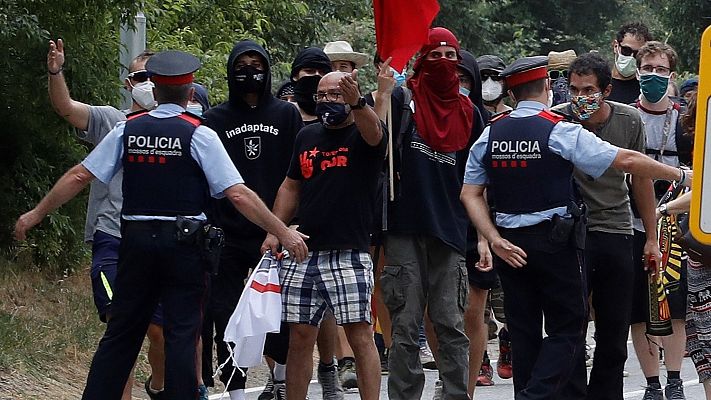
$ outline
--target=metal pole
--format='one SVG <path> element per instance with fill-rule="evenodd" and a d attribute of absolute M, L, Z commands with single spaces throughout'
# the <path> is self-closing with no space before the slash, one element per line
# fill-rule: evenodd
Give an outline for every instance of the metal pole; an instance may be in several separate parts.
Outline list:
<path fill-rule="evenodd" d="M 146 19 L 144 13 L 139 11 L 134 18 L 134 27 L 130 28 L 129 24 L 123 23 L 120 28 L 120 40 L 121 44 L 119 53 L 121 67 L 119 73 L 120 82 L 123 82 L 127 75 L 130 62 L 138 55 L 146 49 Z M 126 109 L 130 108 L 132 101 L 129 91 L 121 89 L 121 93 L 122 99 L 121 108 Z"/>

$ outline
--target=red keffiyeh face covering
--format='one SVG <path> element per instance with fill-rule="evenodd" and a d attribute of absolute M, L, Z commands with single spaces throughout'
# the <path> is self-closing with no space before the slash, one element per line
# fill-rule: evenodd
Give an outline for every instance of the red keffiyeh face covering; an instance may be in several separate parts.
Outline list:
<path fill-rule="evenodd" d="M 426 60 L 427 54 L 432 50 L 443 45 L 452 46 L 459 51 L 459 46 L 451 32 L 443 28 L 435 28 L 430 30 L 430 44 L 423 47 L 414 67 L 415 74 L 408 82 L 408 87 L 412 90 L 415 107 L 414 117 L 419 135 L 434 150 L 441 152 L 452 152 L 464 149 L 467 145 L 471 134 L 473 119 L 473 105 L 469 98 L 459 93 L 459 81 L 456 71 L 458 60 L 451 60 L 444 58 L 436 60 Z"/>

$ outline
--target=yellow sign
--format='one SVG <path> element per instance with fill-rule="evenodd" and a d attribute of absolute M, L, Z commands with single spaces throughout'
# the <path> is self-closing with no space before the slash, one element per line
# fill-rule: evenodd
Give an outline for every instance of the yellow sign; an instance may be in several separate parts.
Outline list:
<path fill-rule="evenodd" d="M 696 115 L 693 164 L 694 168 L 694 177 L 692 187 L 692 201 L 689 224 L 693 237 L 703 244 L 711 244 L 711 27 L 707 27 L 702 36 L 699 70 L 699 80 Z"/>

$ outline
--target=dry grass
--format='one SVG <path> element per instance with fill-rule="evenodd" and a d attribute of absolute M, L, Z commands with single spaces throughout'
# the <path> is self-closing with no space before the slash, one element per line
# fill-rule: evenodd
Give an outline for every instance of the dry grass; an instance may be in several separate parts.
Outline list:
<path fill-rule="evenodd" d="M 92 298 L 88 270 L 83 270 L 72 276 L 52 279 L 41 273 L 31 270 L 24 270 L 15 265 L 0 265 L 0 399 L 13 399 L 34 398 L 75 399 L 80 397 L 93 353 L 105 327 L 98 319 Z M 138 375 L 145 378 L 147 369 L 144 356 L 139 362 Z"/>

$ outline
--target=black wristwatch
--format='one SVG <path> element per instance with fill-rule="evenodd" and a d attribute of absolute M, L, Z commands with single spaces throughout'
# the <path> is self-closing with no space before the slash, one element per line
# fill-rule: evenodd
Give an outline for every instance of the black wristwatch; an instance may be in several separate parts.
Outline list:
<path fill-rule="evenodd" d="M 355 105 L 350 105 L 352 110 L 353 109 L 356 110 L 364 108 L 367 104 L 366 100 L 364 96 L 361 96 L 358 101 Z"/>

